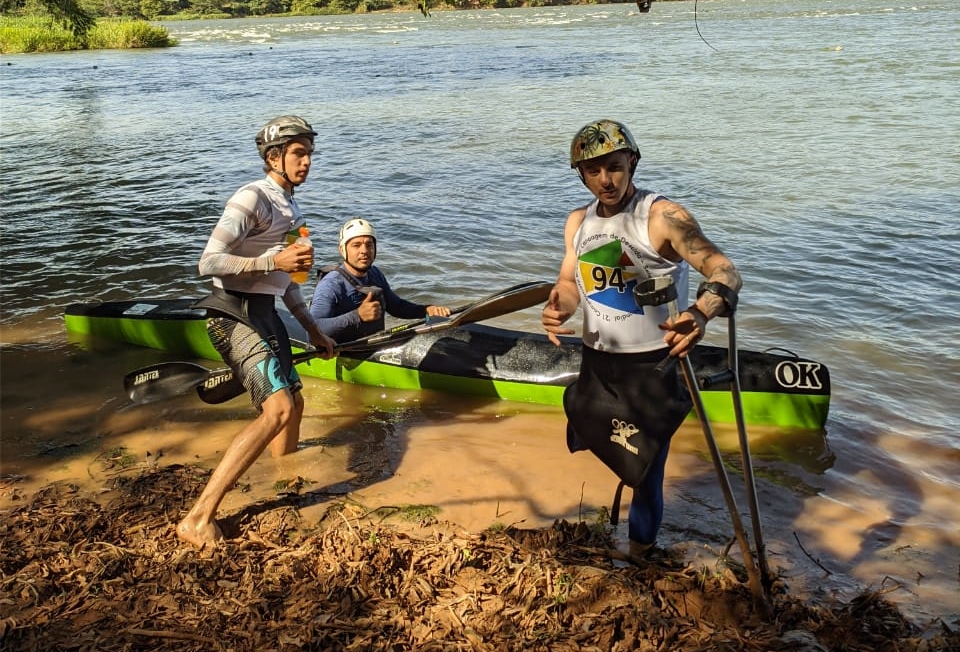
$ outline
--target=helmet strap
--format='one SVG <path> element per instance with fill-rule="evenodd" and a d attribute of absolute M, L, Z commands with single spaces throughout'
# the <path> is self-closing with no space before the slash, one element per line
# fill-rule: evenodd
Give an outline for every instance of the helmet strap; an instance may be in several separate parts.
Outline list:
<path fill-rule="evenodd" d="M 293 194 L 295 189 L 299 184 L 293 182 L 288 175 L 285 168 L 285 156 L 287 148 L 287 143 L 284 143 L 280 148 L 279 153 L 280 163 L 280 167 L 279 169 L 271 165 L 271 171 L 279 176 L 290 185 L 290 193 Z"/>
<path fill-rule="evenodd" d="M 287 181 L 293 188 L 297 185 L 291 181 L 286 171 L 285 166 L 285 156 L 287 149 L 289 141 L 283 144 L 280 151 L 281 169 L 279 172 L 283 179 Z"/>

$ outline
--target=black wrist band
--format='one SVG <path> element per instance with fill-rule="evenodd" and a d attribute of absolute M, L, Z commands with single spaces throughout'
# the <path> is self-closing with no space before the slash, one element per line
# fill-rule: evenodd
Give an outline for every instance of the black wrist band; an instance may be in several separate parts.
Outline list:
<path fill-rule="evenodd" d="M 699 314 L 703 319 L 705 324 L 709 322 L 709 319 L 705 313 L 694 303 L 687 307 L 684 311 L 692 314 L 696 319 L 696 314 Z"/>
<path fill-rule="evenodd" d="M 696 296 L 699 300 L 703 293 L 708 292 L 715 294 L 721 298 L 725 307 L 724 311 L 717 316 L 726 317 L 735 312 L 738 304 L 738 293 L 722 283 L 704 281 L 698 287 Z"/>

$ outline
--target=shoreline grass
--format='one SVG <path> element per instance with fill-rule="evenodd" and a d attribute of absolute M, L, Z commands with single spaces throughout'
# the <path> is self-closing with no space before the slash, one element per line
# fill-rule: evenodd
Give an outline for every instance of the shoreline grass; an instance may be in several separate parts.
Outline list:
<path fill-rule="evenodd" d="M 130 19 L 99 19 L 84 37 L 77 37 L 61 23 L 48 16 L 24 16 L 20 17 L 0 16 L 0 54 L 52 52 L 79 50 L 150 48 L 175 46 L 177 42 L 165 28 L 152 25 L 146 21 Z"/>

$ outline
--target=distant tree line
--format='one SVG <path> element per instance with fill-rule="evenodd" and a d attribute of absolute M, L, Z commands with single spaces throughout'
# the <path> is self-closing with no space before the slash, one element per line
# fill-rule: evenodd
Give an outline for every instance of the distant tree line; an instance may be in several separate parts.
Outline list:
<path fill-rule="evenodd" d="M 386 10 L 407 10 L 420 11 L 427 15 L 431 9 L 471 9 L 525 7 L 579 4 L 599 4 L 634 1 L 629 0 L 223 0 L 0 0 L 0 15 L 30 15 L 39 13 L 48 14 L 63 21 L 75 31 L 86 31 L 96 18 L 128 18 L 150 20 L 169 18 L 237 17 L 280 15 L 304 15 L 361 13 Z"/>

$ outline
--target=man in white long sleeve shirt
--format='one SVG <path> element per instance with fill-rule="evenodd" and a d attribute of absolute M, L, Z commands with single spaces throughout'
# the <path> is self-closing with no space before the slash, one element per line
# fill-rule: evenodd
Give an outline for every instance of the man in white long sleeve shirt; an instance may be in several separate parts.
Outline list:
<path fill-rule="evenodd" d="M 200 258 L 199 274 L 213 277 L 213 293 L 196 304 L 207 309 L 207 329 L 211 342 L 248 390 L 260 415 L 234 438 L 194 506 L 177 527 L 177 535 L 183 540 L 198 546 L 217 543 L 223 535 L 216 522 L 217 508 L 228 491 L 269 445 L 274 458 L 296 450 L 304 405 L 301 381 L 292 363 L 289 336 L 275 308 L 277 296 L 305 328 L 313 345 L 327 358 L 333 356 L 333 341 L 320 331 L 308 310 L 298 284 L 291 280 L 291 273 L 309 270 L 313 263 L 313 248 L 293 242 L 305 221 L 294 198 L 294 189 L 306 180 L 311 163 L 315 133 L 307 122 L 297 116 L 281 116 L 268 122 L 257 134 L 256 142 L 267 177 L 243 186 L 230 198 Z"/>

